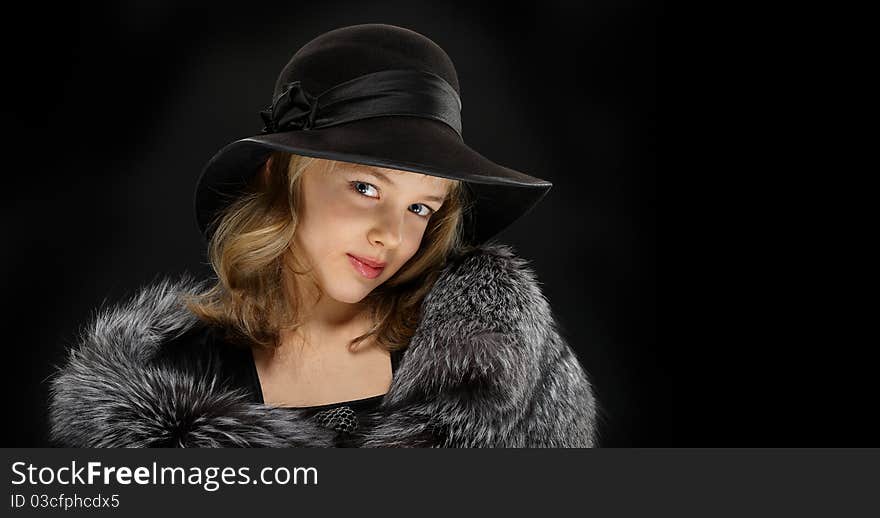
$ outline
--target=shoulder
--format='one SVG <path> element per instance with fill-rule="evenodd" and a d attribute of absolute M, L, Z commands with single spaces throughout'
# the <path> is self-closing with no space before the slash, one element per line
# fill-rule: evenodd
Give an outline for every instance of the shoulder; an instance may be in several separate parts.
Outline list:
<path fill-rule="evenodd" d="M 527 375 L 524 371 L 536 365 L 555 343 L 547 338 L 554 333 L 555 323 L 550 305 L 541 290 L 536 275 L 528 261 L 518 256 L 510 245 L 488 244 L 453 258 L 440 276 L 424 302 L 422 320 L 417 332 L 423 355 L 443 359 L 436 367 L 446 370 L 450 380 L 480 375 L 494 382 L 514 381 L 505 377 Z"/>
<path fill-rule="evenodd" d="M 215 330 L 202 324 L 182 303 L 181 295 L 199 291 L 202 284 L 185 275 L 175 279 L 167 278 L 140 289 L 128 300 L 99 310 L 94 319 L 84 328 L 76 345 L 70 348 L 66 360 L 51 380 L 49 410 L 49 436 L 53 444 L 69 447 L 109 447 L 166 446 L 207 447 L 226 446 L 274 446 L 331 443 L 324 431 L 307 423 L 290 423 L 287 417 L 257 405 L 246 388 L 230 383 L 230 368 L 242 365 L 229 366 L 210 342 Z"/>
<path fill-rule="evenodd" d="M 92 319 L 81 329 L 76 345 L 69 350 L 69 361 L 74 362 L 80 358 L 106 357 L 113 360 L 144 363 L 156 354 L 164 344 L 183 340 L 198 332 L 199 322 L 196 316 L 185 307 L 183 300 L 184 295 L 198 293 L 204 286 L 204 281 L 197 280 L 187 272 L 176 277 L 165 277 L 134 290 L 132 295 L 118 303 L 98 307 Z"/>
<path fill-rule="evenodd" d="M 516 255 L 511 246 L 489 243 L 452 258 L 425 299 L 420 322 L 406 353 L 386 406 L 392 408 L 409 407 L 413 412 L 387 420 L 364 444 L 371 445 L 405 442 L 400 436 L 420 437 L 427 429 L 443 436 L 438 442 L 448 446 L 593 446 L 595 404 L 590 383 L 573 350 L 559 333 L 552 310 L 528 261 Z M 431 416 L 431 422 L 426 424 L 415 418 L 422 415 Z"/>
<path fill-rule="evenodd" d="M 220 359 L 243 349 L 224 339 L 223 330 L 200 321 L 185 305 L 185 297 L 204 291 L 207 281 L 196 279 L 187 272 L 174 277 L 164 277 L 136 289 L 130 297 L 113 305 L 101 307 L 81 333 L 78 343 L 69 351 L 68 369 L 87 368 L 97 369 L 105 365 L 113 365 L 121 369 L 149 368 L 161 366 L 186 368 L 194 372 L 205 372 L 207 366 L 214 366 Z"/>
<path fill-rule="evenodd" d="M 512 247 L 503 244 L 488 243 L 451 258 L 424 300 L 419 324 L 402 363 L 402 369 L 409 363 L 418 373 L 428 390 L 446 390 L 470 383 L 499 389 L 520 385 L 531 380 L 543 358 L 561 346 L 551 338 L 554 334 L 554 319 L 548 302 L 541 291 L 534 272 L 527 261 L 517 256 Z"/>
<path fill-rule="evenodd" d="M 512 246 L 498 243 L 488 243 L 451 258 L 428 297 L 435 310 L 444 310 L 463 315 L 478 315 L 495 320 L 487 320 L 487 325 L 497 328 L 507 327 L 511 317 L 520 316 L 540 319 L 546 317 L 549 310 L 546 300 L 541 292 L 536 274 L 528 260 L 518 256 Z"/>
<path fill-rule="evenodd" d="M 176 278 L 164 278 L 139 288 L 129 298 L 114 304 L 101 306 L 81 329 L 74 344 L 68 348 L 65 361 L 56 371 L 51 382 L 49 415 L 52 435 L 56 440 L 66 440 L 68 444 L 83 444 L 70 439 L 83 430 L 86 417 L 99 424 L 111 408 L 130 408 L 161 392 L 162 388 L 177 384 L 184 376 L 158 367 L 160 362 L 166 365 L 176 361 L 180 366 L 197 356 L 207 330 L 181 302 L 181 294 L 198 291 L 200 283 L 186 273 Z"/>
<path fill-rule="evenodd" d="M 211 363 L 219 352 L 215 346 L 215 329 L 197 321 L 195 324 L 180 335 L 160 340 L 144 366 L 154 367 L 158 366 L 179 368 L 194 372 L 202 370 L 201 366 Z"/>

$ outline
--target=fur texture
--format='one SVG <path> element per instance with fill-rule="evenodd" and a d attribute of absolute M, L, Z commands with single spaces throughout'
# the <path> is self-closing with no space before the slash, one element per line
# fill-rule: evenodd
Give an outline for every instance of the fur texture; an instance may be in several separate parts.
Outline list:
<path fill-rule="evenodd" d="M 361 426 L 351 445 L 366 447 L 595 447 L 596 405 L 589 380 L 570 346 L 559 336 L 551 309 L 526 261 L 516 257 L 510 246 L 489 243 L 449 264 L 425 300 L 421 322 L 401 360 L 388 393 L 378 410 L 360 418 Z M 208 360 L 197 369 L 182 369 L 149 361 L 167 344 L 199 323 L 178 301 L 178 294 L 198 290 L 204 285 L 185 275 L 177 280 L 164 279 L 143 289 L 128 302 L 100 310 L 51 382 L 50 435 L 55 444 L 68 447 L 140 447 L 163 446 L 196 447 L 333 447 L 335 433 L 291 411 L 250 402 L 241 391 L 228 388 Z"/>

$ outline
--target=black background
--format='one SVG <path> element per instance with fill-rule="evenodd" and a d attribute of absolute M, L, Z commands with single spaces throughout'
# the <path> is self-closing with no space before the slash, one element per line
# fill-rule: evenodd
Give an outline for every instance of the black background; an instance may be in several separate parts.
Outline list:
<path fill-rule="evenodd" d="M 387 23 L 406 27 L 432 38 L 451 56 L 460 77 L 465 138 L 469 145 L 500 164 L 552 181 L 555 188 L 533 212 L 498 237 L 532 262 L 561 327 L 592 380 L 601 407 L 600 442 L 601 446 L 734 446 L 725 430 L 708 427 L 688 408 L 674 416 L 673 378 L 688 372 L 677 360 L 677 345 L 657 341 L 657 83 L 660 7 L 646 3 L 614 2 L 479 3 L 475 2 L 127 2 L 9 6 L 3 35 L 6 151 L 3 272 L 5 348 L 5 409 L 14 421 L 4 428 L 3 446 L 46 446 L 47 379 L 80 328 L 100 304 L 120 300 L 156 277 L 189 271 L 201 276 L 209 272 L 191 206 L 194 184 L 205 162 L 224 144 L 260 131 L 259 111 L 270 103 L 275 79 L 294 51 L 321 32 L 356 23 Z"/>

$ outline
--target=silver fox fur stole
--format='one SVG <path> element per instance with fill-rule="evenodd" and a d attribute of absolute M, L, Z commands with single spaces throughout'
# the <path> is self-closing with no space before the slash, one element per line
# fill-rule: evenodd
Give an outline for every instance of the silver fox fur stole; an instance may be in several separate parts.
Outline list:
<path fill-rule="evenodd" d="M 510 246 L 493 242 L 449 262 L 426 298 L 418 329 L 404 353 L 389 390 L 378 408 L 363 419 L 354 441 L 358 447 L 596 447 L 596 404 L 589 379 L 570 346 L 560 336 L 550 307 L 526 261 L 515 256 Z M 185 273 L 177 280 L 164 279 L 141 289 L 132 299 L 113 307 L 102 308 L 84 329 L 51 382 L 50 439 L 60 447 L 333 447 L 335 433 L 290 410 L 250 402 L 240 390 L 228 387 L 208 360 L 196 371 L 151 363 L 151 359 L 173 340 L 196 328 L 201 323 L 179 303 L 178 295 L 204 287 Z"/>

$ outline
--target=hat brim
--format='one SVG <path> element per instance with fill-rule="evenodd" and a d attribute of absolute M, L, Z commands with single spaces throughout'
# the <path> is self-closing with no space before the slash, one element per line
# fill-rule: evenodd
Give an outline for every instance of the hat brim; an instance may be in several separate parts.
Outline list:
<path fill-rule="evenodd" d="M 418 117 L 393 116 L 365 119 L 325 128 L 264 134 L 241 139 L 229 144 L 216 153 L 204 168 L 197 183 L 194 206 L 198 223 L 203 235 L 207 237 L 210 225 L 228 203 L 240 194 L 273 151 L 283 151 L 307 156 L 402 170 L 464 181 L 472 196 L 473 208 L 465 217 L 465 239 L 472 244 L 480 244 L 493 237 L 530 211 L 552 187 L 552 183 L 494 163 L 465 144 L 454 130 L 441 122 Z"/>

